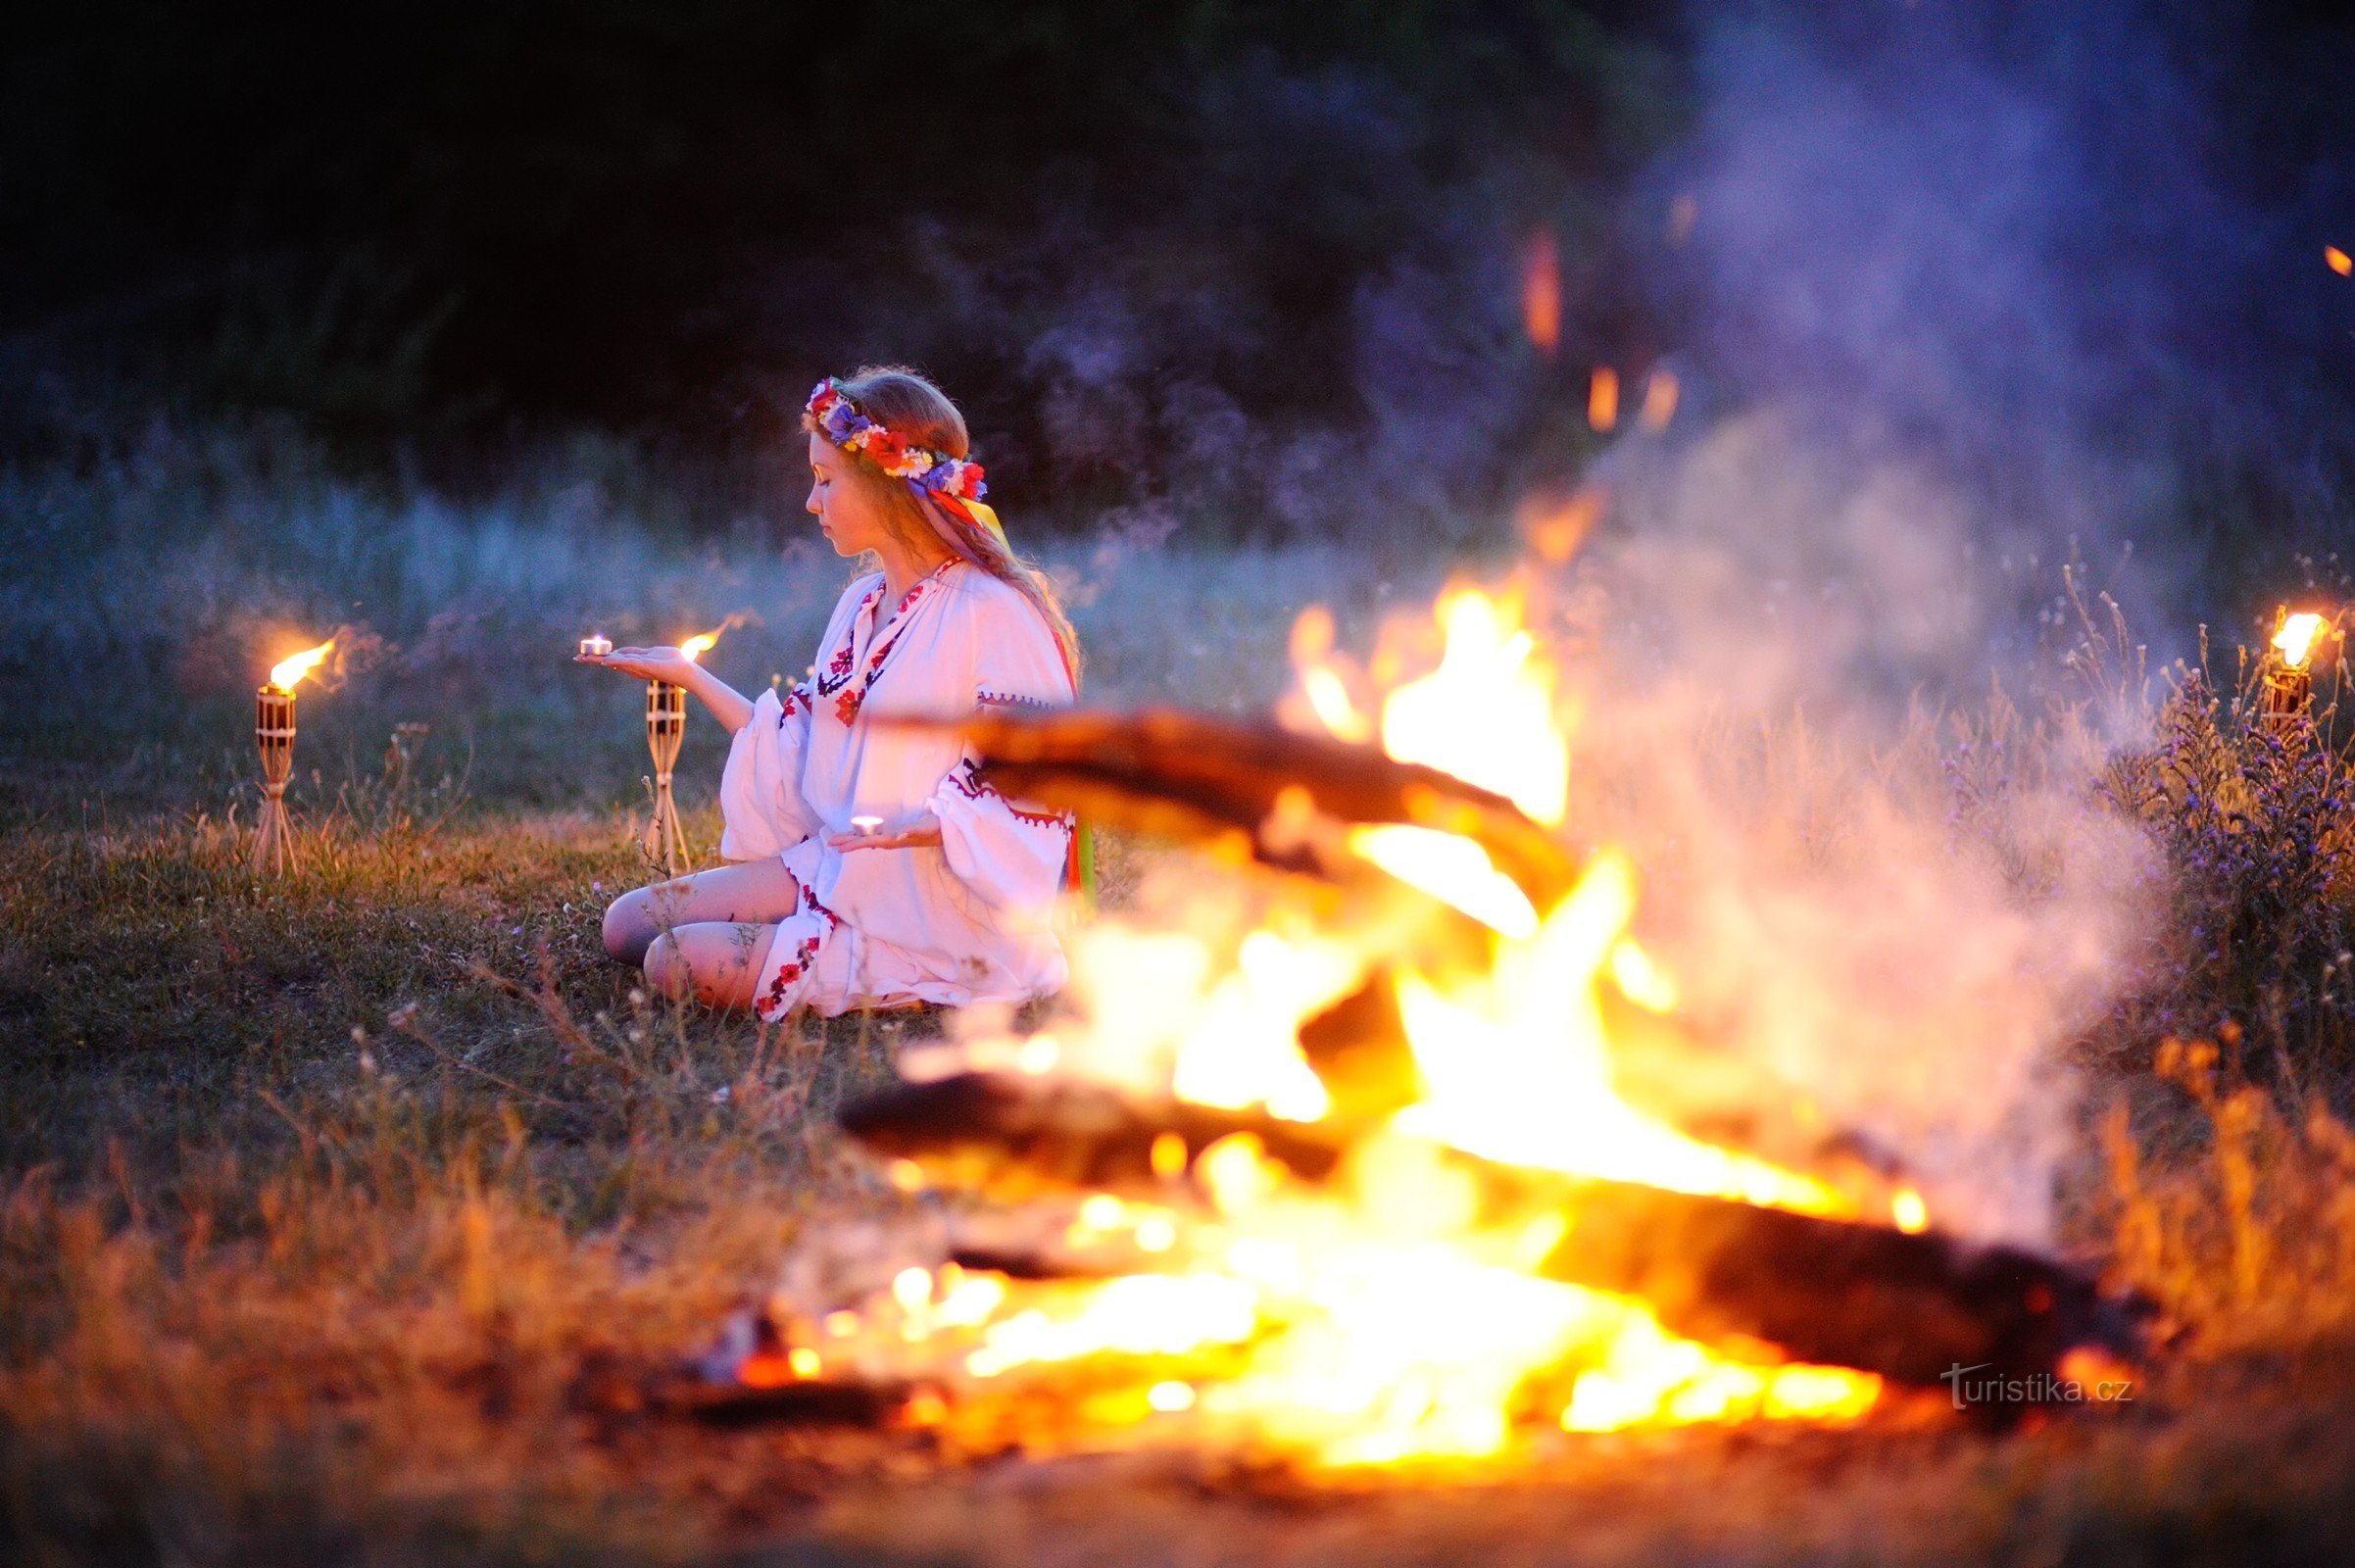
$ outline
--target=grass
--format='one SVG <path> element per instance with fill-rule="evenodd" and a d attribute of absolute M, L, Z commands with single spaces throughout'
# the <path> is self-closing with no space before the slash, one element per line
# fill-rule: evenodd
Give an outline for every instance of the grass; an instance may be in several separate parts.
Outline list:
<path fill-rule="evenodd" d="M 1852 1434 L 1691 1435 L 1596 1443 L 1512 1483 L 1461 1489 L 1303 1489 L 1281 1476 L 1147 1458 L 941 1472 L 917 1437 L 709 1431 L 613 1412 L 583 1395 L 607 1369 L 662 1363 L 763 1285 L 797 1225 L 888 1217 L 904 1202 L 828 1131 L 829 1107 L 886 1073 L 896 1026 L 858 1018 L 783 1031 L 653 1005 L 594 951 L 595 910 L 640 869 L 625 810 L 376 811 L 347 789 L 345 810 L 312 820 L 302 877 L 257 886 L 221 822 L 169 812 L 115 826 L 19 820 L 0 841 L 0 1017 L 6 1018 L 0 1255 L 0 1464 L 10 1554 L 25 1561 L 751 1561 L 1330 1560 L 1470 1557 L 1524 1561 L 2290 1561 L 2328 1558 L 2355 1487 L 2355 1450 L 2336 1416 L 2355 1390 L 2355 1139 L 2327 1109 L 2220 1073 L 2215 1047 L 2172 1046 L 2155 1073 L 2124 1074 L 2102 1136 L 2107 1170 L 2081 1238 L 2166 1306 L 2181 1339 L 2130 1411 L 1989 1436 L 1940 1422 Z"/>
<path fill-rule="evenodd" d="M 784 661 L 822 605 L 806 562 L 718 576 L 650 546 L 643 559 L 546 515 L 458 524 L 347 497 L 365 526 L 292 510 L 254 535 L 289 561 L 288 625 L 367 602 L 378 662 L 304 708 L 301 876 L 263 886 L 244 870 L 246 669 L 223 653 L 270 583 L 191 523 L 99 628 L 59 582 L 9 589 L 24 615 L 0 780 L 0 1558 L 32 1562 L 2284 1562 L 2337 1560 L 2355 1487 L 2355 1136 L 2348 1133 L 2354 814 L 2331 729 L 2287 738 L 2251 721 L 2239 681 L 2183 681 L 2141 749 L 2113 752 L 2095 808 L 2140 829 L 2166 891 L 2135 983 L 2072 1048 L 2094 1092 L 2063 1194 L 2064 1243 L 2161 1304 L 2171 1338 L 2128 1409 L 1987 1432 L 1906 1407 L 1865 1433 L 1685 1433 L 1586 1443 L 1514 1480 L 1456 1487 L 1302 1484 L 1290 1475 L 1168 1457 L 944 1466 L 918 1435 L 709 1430 L 618 1409 L 592 1391 L 698 1345 L 726 1311 L 763 1291 L 800 1227 L 893 1223 L 908 1203 L 831 1132 L 830 1111 L 935 1020 L 850 1019 L 779 1029 L 652 1004 L 595 946 L 603 902 L 640 877 L 634 693 L 513 652 L 564 643 L 623 595 L 579 562 L 598 556 L 643 572 L 649 633 L 760 602 L 775 612 L 720 652 L 736 677 Z M 1098 696 L 1243 709 L 1264 703 L 1305 583 L 1359 616 L 1431 586 L 1378 555 L 1073 556 Z M 2045 896 L 2041 842 L 2011 838 L 2003 801 L 2059 743 L 1999 704 L 1909 740 L 1941 756 L 1954 834 L 1989 847 L 2020 899 Z M 1750 738 L 1739 765 L 1838 828 L 1837 766 L 1800 724 Z M 172 466 L 66 495 L 84 528 L 119 540 L 187 478 Z M 114 701 L 47 729 L 31 666 L 77 649 Z M 681 776 L 709 781 L 717 746 L 699 724 Z M 714 840 L 708 794 L 688 786 L 692 831 Z M 1805 858 L 1852 853 L 1797 821 Z M 1141 852 L 1112 847 L 1112 899 Z M 2088 651 L 2130 646 L 2089 617 Z M 2041 721 L 2083 745 L 2083 713 Z"/>

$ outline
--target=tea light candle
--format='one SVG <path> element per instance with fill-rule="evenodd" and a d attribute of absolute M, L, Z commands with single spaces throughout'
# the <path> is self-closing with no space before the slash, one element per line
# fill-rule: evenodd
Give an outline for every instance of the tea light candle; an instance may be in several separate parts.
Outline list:
<path fill-rule="evenodd" d="M 599 634 L 593 634 L 580 640 L 579 647 L 580 656 L 586 658 L 602 658 L 610 654 L 613 647 L 613 642 Z"/>
<path fill-rule="evenodd" d="M 881 829 L 884 820 L 880 815 L 854 815 L 851 819 L 852 827 L 862 836 L 873 836 Z"/>

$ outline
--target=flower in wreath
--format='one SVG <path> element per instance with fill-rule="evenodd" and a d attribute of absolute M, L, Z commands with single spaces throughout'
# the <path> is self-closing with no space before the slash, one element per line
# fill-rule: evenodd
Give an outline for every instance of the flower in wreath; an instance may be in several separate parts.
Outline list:
<path fill-rule="evenodd" d="M 948 458 L 917 477 L 916 482 L 925 490 L 961 499 L 979 499 L 986 494 L 983 466 L 964 460 Z"/>
<path fill-rule="evenodd" d="M 820 416 L 820 421 L 829 439 L 839 445 L 848 445 L 873 426 L 847 402 L 837 396 Z"/>

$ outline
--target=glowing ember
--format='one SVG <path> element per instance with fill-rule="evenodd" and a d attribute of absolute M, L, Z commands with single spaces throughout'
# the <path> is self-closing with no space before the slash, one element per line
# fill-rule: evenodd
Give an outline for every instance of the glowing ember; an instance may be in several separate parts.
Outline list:
<path fill-rule="evenodd" d="M 1591 376 L 1588 415 L 1591 427 L 1598 433 L 1611 431 L 1618 421 L 1619 393 L 1619 378 L 1615 369 L 1607 366 L 1595 368 Z"/>
<path fill-rule="evenodd" d="M 2333 245 L 2325 247 L 2325 260 L 2331 270 L 2342 276 L 2355 274 L 2355 257 L 2350 257 L 2349 253 Z"/>
<path fill-rule="evenodd" d="M 290 691 L 324 661 L 333 651 L 335 640 L 331 638 L 325 642 L 293 655 L 273 665 L 270 673 L 269 686 L 282 691 Z"/>
<path fill-rule="evenodd" d="M 1556 350 L 1560 331 L 1561 302 L 1558 259 L 1554 240 L 1550 232 L 1541 230 L 1531 242 L 1524 276 L 1523 301 L 1525 329 L 1532 344 L 1548 357 Z"/>
<path fill-rule="evenodd" d="M 2313 612 L 2303 612 L 2287 616 L 2272 640 L 2272 646 L 2281 654 L 2283 663 L 2292 670 L 2304 668 L 2326 621 L 2323 615 Z"/>

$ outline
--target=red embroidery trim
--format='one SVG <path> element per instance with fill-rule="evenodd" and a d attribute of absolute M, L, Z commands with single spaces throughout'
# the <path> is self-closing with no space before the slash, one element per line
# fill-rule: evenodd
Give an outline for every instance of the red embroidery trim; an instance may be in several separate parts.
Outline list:
<path fill-rule="evenodd" d="M 1067 812 L 1035 810 L 1022 808 L 1006 798 L 993 786 L 979 779 L 975 760 L 969 757 L 960 760 L 948 775 L 945 781 L 969 800 L 996 799 L 1017 820 L 1038 827 L 1053 827 L 1068 832 L 1075 826 L 1075 817 Z"/>
<path fill-rule="evenodd" d="M 854 722 L 887 657 L 905 632 L 908 612 L 957 561 L 951 560 L 929 576 L 913 584 L 900 602 L 888 633 L 875 644 L 857 684 L 844 689 L 850 678 L 859 624 L 880 599 L 880 584 L 864 598 L 854 616 L 846 642 L 829 663 L 828 676 L 818 681 L 818 696 L 836 696 L 836 713 L 847 728 Z"/>
<path fill-rule="evenodd" d="M 773 1010 L 783 1005 L 786 994 L 805 974 L 820 947 L 820 940 L 814 936 L 806 938 L 797 946 L 795 956 L 779 965 L 764 1000 L 764 1010 Z"/>

